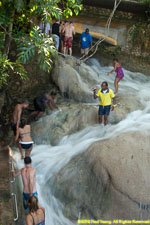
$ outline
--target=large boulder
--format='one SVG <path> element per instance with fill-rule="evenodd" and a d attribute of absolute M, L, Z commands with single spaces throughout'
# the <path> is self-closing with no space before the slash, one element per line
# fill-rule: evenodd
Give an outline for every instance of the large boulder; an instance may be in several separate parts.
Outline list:
<path fill-rule="evenodd" d="M 38 144 L 46 143 L 49 144 L 56 145 L 62 137 L 71 134 L 80 130 L 84 129 L 84 128 L 97 123 L 98 119 L 97 114 L 97 108 L 96 106 L 92 106 L 80 104 L 73 104 L 69 103 L 65 102 L 67 103 L 61 105 L 62 111 L 63 112 L 57 112 L 59 111 L 54 112 L 49 115 L 43 116 L 39 121 L 32 123 L 32 134 L 33 138 L 37 145 Z"/>
<path fill-rule="evenodd" d="M 69 102 L 65 102 L 61 100 L 58 99 L 59 104 L 60 102 L 62 103 L 58 105 L 62 108 L 62 112 L 57 112 L 59 111 L 53 112 L 49 110 L 45 113 L 45 114 L 39 121 L 32 123 L 32 134 L 34 141 L 38 144 L 44 143 L 49 144 L 56 145 L 62 137 L 66 136 L 83 129 L 87 127 L 98 123 L 98 104 L 85 104 Z M 117 99 L 118 105 L 113 112 L 110 113 L 109 123 L 117 123 L 124 119 L 130 112 L 140 108 L 142 107 L 140 103 L 134 96 L 130 96 L 130 98 L 127 98 L 127 96 L 123 96 L 117 97 Z"/>
<path fill-rule="evenodd" d="M 74 157 L 55 177 L 54 181 L 53 190 L 54 195 L 64 203 L 64 214 L 72 220 L 77 220 L 80 212 L 81 219 L 99 219 L 112 220 L 116 219 L 133 220 L 133 219 L 140 220 L 148 219 L 149 214 L 146 209 L 150 206 L 150 197 L 149 193 L 150 187 L 150 177 L 149 173 L 150 169 L 149 144 L 149 135 L 145 133 L 143 134 L 136 132 L 127 132 L 129 133 L 124 133 L 111 138 L 93 143 L 86 152 Z"/>
<path fill-rule="evenodd" d="M 59 57 L 56 62 L 51 74 L 52 79 L 57 87 L 59 87 L 60 91 L 61 91 L 62 95 L 70 99 L 73 99 L 78 102 L 92 102 L 94 101 L 93 96 L 91 89 L 92 87 L 92 83 L 93 85 L 95 84 L 93 76 L 91 75 L 92 73 L 90 66 L 89 66 L 85 64 L 84 63 L 80 65 L 80 68 L 76 63 L 76 59 L 74 58 L 69 58 L 70 60 Z"/>
<path fill-rule="evenodd" d="M 133 133 L 123 133 L 112 138 L 108 140 L 103 140 L 98 142 L 91 145 L 86 154 L 89 159 L 90 164 L 92 164 L 95 168 L 95 173 L 99 174 L 99 164 L 102 164 L 107 171 L 111 180 L 112 185 L 121 193 L 122 193 L 134 202 L 137 203 L 143 202 L 148 204 L 150 201 L 149 188 L 150 190 L 150 177 L 149 172 L 150 168 L 149 147 L 149 134 L 146 134 L 146 132 L 139 133 L 138 131 Z"/>

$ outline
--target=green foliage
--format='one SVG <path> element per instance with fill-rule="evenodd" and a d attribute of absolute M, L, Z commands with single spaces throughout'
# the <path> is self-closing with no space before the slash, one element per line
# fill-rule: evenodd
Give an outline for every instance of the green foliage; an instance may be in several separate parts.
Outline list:
<path fill-rule="evenodd" d="M 31 0 L 30 3 L 30 11 L 32 15 L 41 15 L 44 21 L 51 21 L 52 17 L 54 17 L 59 20 L 63 18 L 64 15 L 67 19 L 68 18 L 73 15 L 74 12 L 76 16 L 77 15 L 78 15 L 80 11 L 81 11 L 83 6 L 81 5 L 82 0 L 41 0 L 36 0 L 38 1 Z"/>
<path fill-rule="evenodd" d="M 140 3 L 149 3 L 150 5 L 150 0 L 139 0 Z"/>
<path fill-rule="evenodd" d="M 46 34 L 40 33 L 40 31 L 38 27 L 34 27 L 32 31 L 31 29 L 30 35 L 25 36 L 20 43 L 17 44 L 20 45 L 18 57 L 20 61 L 24 64 L 30 61 L 34 57 L 35 53 L 37 53 L 37 57 L 41 70 L 42 68 L 45 72 L 47 71 L 49 72 L 51 68 L 52 62 L 52 58 L 57 56 L 57 52 L 55 47 L 54 46 L 54 42 L 52 38 L 53 37 L 48 37 Z"/>
<path fill-rule="evenodd" d="M 41 69 L 49 72 L 51 68 L 53 62 L 53 58 L 57 56 L 57 52 L 55 48 L 55 44 L 53 40 L 53 36 L 49 37 L 45 34 L 40 33 L 39 28 L 32 22 L 33 18 L 39 18 L 46 22 L 51 22 L 53 18 L 59 19 L 63 19 L 64 15 L 67 19 L 74 14 L 77 15 L 79 14 L 80 10 L 82 10 L 82 0 L 1 0 L 0 3 L 0 65 L 1 69 L 0 76 L 0 87 L 5 83 L 6 83 L 9 76 L 14 73 L 23 79 L 27 77 L 23 65 L 29 62 L 31 62 L 35 55 L 36 55 Z M 11 62 L 8 58 L 8 56 L 4 54 L 8 41 L 6 41 L 6 36 L 10 40 L 16 42 L 18 50 L 18 54 L 15 62 Z"/>
<path fill-rule="evenodd" d="M 23 66 L 19 61 L 18 59 L 16 62 L 12 62 L 9 60 L 7 55 L 2 54 L 2 52 L 0 52 L 0 88 L 4 85 L 2 84 L 7 84 L 7 80 L 11 74 L 17 74 L 21 79 L 25 79 L 27 78 L 27 74 Z"/>

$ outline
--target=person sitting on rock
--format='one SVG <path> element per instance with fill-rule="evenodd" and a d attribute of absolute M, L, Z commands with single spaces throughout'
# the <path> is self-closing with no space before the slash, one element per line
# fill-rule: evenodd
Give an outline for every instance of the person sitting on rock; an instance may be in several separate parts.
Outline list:
<path fill-rule="evenodd" d="M 108 88 L 108 84 L 105 80 L 101 85 L 101 89 L 96 93 L 96 89 L 93 90 L 94 99 L 98 98 L 99 96 L 100 100 L 100 104 L 98 113 L 99 117 L 99 121 L 100 125 L 102 122 L 102 118 L 104 115 L 104 125 L 107 125 L 108 123 L 108 119 L 110 112 L 110 108 L 113 112 L 115 105 L 116 107 L 116 101 L 115 96 L 113 90 L 112 90 Z M 113 106 L 112 103 L 112 99 L 113 101 Z"/>
<path fill-rule="evenodd" d="M 32 161 L 30 157 L 28 156 L 29 157 L 25 157 L 24 160 L 25 167 L 20 170 L 16 173 L 14 172 L 16 171 L 12 171 L 12 173 L 13 177 L 17 177 L 17 176 L 21 175 L 23 184 L 23 202 L 24 208 L 27 212 L 28 208 L 28 200 L 30 196 L 38 196 L 36 186 L 36 171 L 33 167 L 32 169 Z"/>
<path fill-rule="evenodd" d="M 51 105 L 58 110 L 62 111 L 61 110 L 55 103 L 54 100 L 56 97 L 56 92 L 52 91 L 50 94 L 46 93 L 47 94 L 37 96 L 34 100 L 34 102 L 35 112 L 34 110 L 31 114 L 31 116 L 35 115 L 35 120 L 37 120 L 42 116 L 45 111 L 45 108 L 47 104 Z"/>
<path fill-rule="evenodd" d="M 45 209 L 41 207 L 39 203 L 38 202 L 38 198 L 35 196 L 30 196 L 29 200 L 28 201 L 29 214 L 26 217 L 26 224 L 29 225 L 45 225 Z"/>
<path fill-rule="evenodd" d="M 15 136 L 15 141 L 17 141 L 19 137 L 20 140 L 19 143 L 21 146 L 21 148 L 25 149 L 25 157 L 30 156 L 31 151 L 33 147 L 33 143 L 34 143 L 31 138 L 30 134 L 31 130 L 30 125 L 27 125 L 27 121 L 25 119 L 21 119 L 20 126 L 19 124 L 19 129 L 17 131 L 16 138 Z"/>

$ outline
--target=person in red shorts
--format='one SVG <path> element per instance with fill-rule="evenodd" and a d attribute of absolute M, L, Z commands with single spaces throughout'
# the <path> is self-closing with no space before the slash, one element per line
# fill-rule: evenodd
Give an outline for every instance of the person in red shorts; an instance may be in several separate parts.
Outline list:
<path fill-rule="evenodd" d="M 65 35 L 64 40 L 64 53 L 66 56 L 67 52 L 67 47 L 69 50 L 69 55 L 72 55 L 72 47 L 73 35 L 75 35 L 75 31 L 74 26 L 72 22 L 68 23 L 70 22 L 66 22 L 64 28 L 63 32 L 64 32 Z"/>

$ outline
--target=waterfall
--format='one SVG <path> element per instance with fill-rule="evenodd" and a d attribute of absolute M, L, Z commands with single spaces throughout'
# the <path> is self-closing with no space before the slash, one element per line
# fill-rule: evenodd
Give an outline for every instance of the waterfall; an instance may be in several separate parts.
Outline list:
<path fill-rule="evenodd" d="M 37 188 L 39 196 L 39 200 L 41 204 L 46 210 L 46 225 L 71 225 L 76 223 L 72 222 L 67 218 L 63 214 L 63 209 L 64 205 L 54 196 L 52 192 L 53 184 L 53 177 L 75 156 L 82 152 L 86 151 L 89 146 L 96 141 L 101 140 L 108 139 L 114 136 L 124 132 L 131 131 L 150 132 L 150 79 L 144 75 L 140 73 L 135 73 L 125 70 L 124 69 L 125 76 L 124 80 L 119 83 L 120 92 L 124 95 L 130 95 L 134 96 L 140 101 L 144 108 L 135 111 L 128 114 L 126 118 L 117 124 L 112 125 L 110 124 L 105 127 L 99 124 L 86 128 L 83 130 L 68 136 L 64 136 L 57 146 L 46 145 L 35 145 L 32 151 L 31 155 L 33 163 L 32 165 L 36 170 L 37 175 L 36 179 L 37 183 Z M 96 59 L 90 59 L 90 68 L 93 72 L 93 80 L 95 81 L 95 85 L 99 86 L 101 81 L 105 80 L 108 81 L 110 87 L 113 88 L 113 84 L 115 75 L 107 76 L 107 72 L 113 68 L 111 67 L 102 67 Z M 18 152 L 14 152 L 14 157 L 17 162 L 19 168 L 23 168 L 23 163 L 20 159 L 20 155 Z M 55 117 L 56 113 L 52 116 Z M 94 76 L 96 72 L 97 76 Z M 92 71 L 91 74 L 92 77 Z M 80 217 L 80 211 L 79 214 Z"/>

